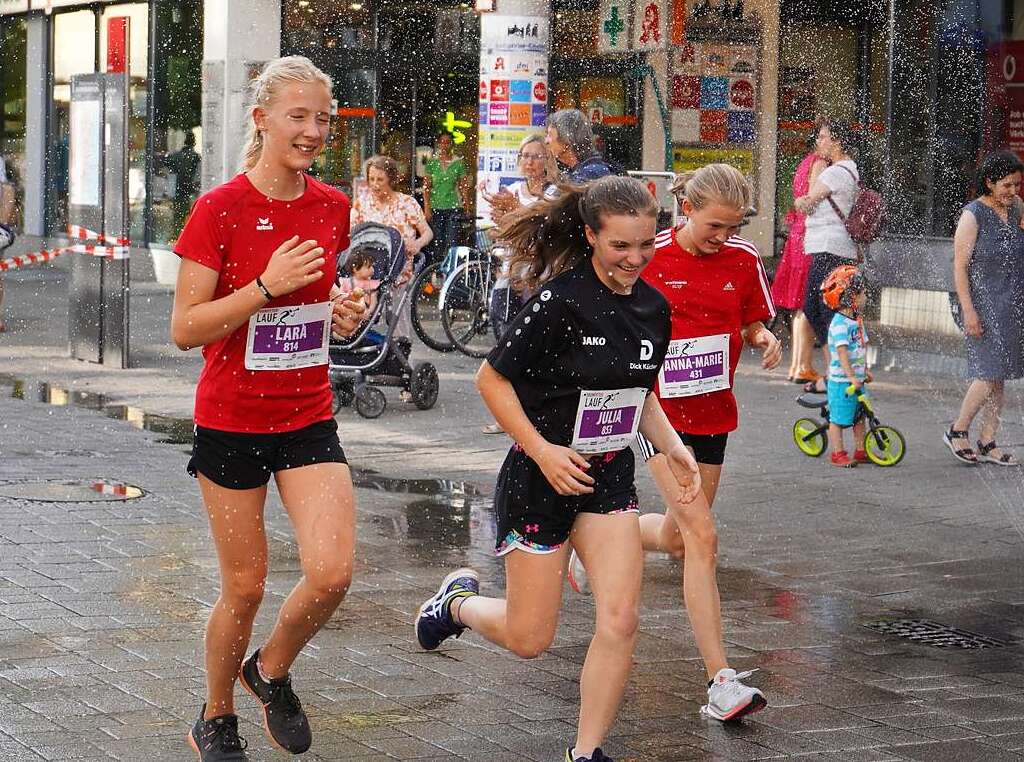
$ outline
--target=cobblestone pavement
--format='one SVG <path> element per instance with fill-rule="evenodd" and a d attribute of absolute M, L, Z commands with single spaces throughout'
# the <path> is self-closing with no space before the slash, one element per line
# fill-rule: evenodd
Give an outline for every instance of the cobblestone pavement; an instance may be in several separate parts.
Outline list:
<path fill-rule="evenodd" d="M 876 398 L 883 417 L 905 431 L 910 453 L 898 468 L 840 470 L 798 454 L 788 432 L 798 414 L 792 386 L 763 376 L 749 364 L 739 380 L 743 427 L 733 438 L 719 503 L 721 584 L 728 654 L 737 669 L 761 668 L 751 680 L 767 693 L 772 706 L 739 726 L 724 726 L 699 718 L 704 678 L 679 595 L 680 567 L 662 556 L 649 558 L 636 665 L 625 704 L 605 749 L 619 760 L 810 758 L 846 760 L 1010 760 L 1024 750 L 1023 572 L 1024 482 L 1016 470 L 958 467 L 938 439 L 956 399 L 952 384 L 877 373 Z M 91 410 L 40 403 L 32 383 L 15 399 L 0 385 L 0 760 L 183 760 L 192 758 L 183 738 L 202 701 L 201 634 L 208 608 L 216 596 L 216 567 L 195 483 L 184 474 L 186 447 Z M 358 473 L 359 549 L 356 581 L 343 607 L 301 656 L 294 670 L 297 687 L 311 715 L 316 741 L 306 760 L 557 760 L 573 732 L 578 696 L 576 679 L 592 626 L 593 602 L 567 593 L 558 640 L 549 653 L 528 663 L 501 653 L 470 633 L 431 655 L 414 648 L 411 624 L 414 611 L 446 569 L 466 562 L 479 568 L 487 590 L 501 589 L 501 570 L 490 554 L 494 536 L 488 493 L 506 442 L 477 433 L 487 419 L 470 389 L 471 361 L 435 356 L 442 369 L 442 405 L 428 413 L 392 407 L 376 422 L 363 421 L 346 409 L 339 417 L 343 440 Z M 272 572 L 254 638 L 266 634 L 280 601 L 298 577 L 298 556 L 277 499 L 268 508 Z M 920 645 L 863 625 L 889 618 L 927 619 L 1009 643 L 971 650 Z M 106 479 L 140 486 L 146 494 L 135 500 L 67 503 L 24 498 L 30 480 Z M 29 370 L 75 388 L 74 368 L 16 330 L 0 344 L 0 371 Z M 90 389 L 117 388 L 122 402 L 155 405 L 153 371 L 112 372 L 89 368 Z M 263 738 L 255 706 L 239 691 L 239 710 L 253 760 L 283 760 Z M 1003 439 L 1024 452 L 1020 386 L 1014 386 Z M 644 509 L 657 508 L 650 482 L 640 469 Z M 187 382 L 187 370 L 165 369 L 168 387 Z"/>

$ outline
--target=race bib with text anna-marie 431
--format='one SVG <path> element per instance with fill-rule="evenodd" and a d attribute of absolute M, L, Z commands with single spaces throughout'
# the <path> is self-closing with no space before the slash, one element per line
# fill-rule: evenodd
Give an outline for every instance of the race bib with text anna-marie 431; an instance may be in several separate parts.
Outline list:
<path fill-rule="evenodd" d="M 670 342 L 665 358 L 659 373 L 659 390 L 661 398 L 674 398 L 698 395 L 730 388 L 729 371 L 729 333 L 685 339 L 677 339 Z"/>

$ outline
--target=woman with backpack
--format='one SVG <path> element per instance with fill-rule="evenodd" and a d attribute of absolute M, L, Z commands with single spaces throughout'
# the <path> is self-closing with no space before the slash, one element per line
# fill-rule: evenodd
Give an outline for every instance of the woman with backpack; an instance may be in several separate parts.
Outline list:
<path fill-rule="evenodd" d="M 859 194 L 860 175 L 856 164 L 850 155 L 852 148 L 852 137 L 849 126 L 826 119 L 819 122 L 816 145 L 819 154 L 831 162 L 830 166 L 821 172 L 807 194 L 795 200 L 794 205 L 798 211 L 807 215 L 804 249 L 812 258 L 808 273 L 803 310 L 817 340 L 823 347 L 825 368 L 829 365 L 827 342 L 828 331 L 834 312 L 827 307 L 821 298 L 820 287 L 828 273 L 840 265 L 857 263 L 860 258 L 858 243 L 854 241 L 847 229 L 847 221 Z M 825 391 L 823 380 L 808 383 L 809 390 Z"/>

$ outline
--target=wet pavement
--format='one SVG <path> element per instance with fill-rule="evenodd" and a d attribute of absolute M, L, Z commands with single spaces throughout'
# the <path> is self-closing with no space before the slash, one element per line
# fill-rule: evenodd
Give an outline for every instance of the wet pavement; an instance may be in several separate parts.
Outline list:
<path fill-rule="evenodd" d="M 836 469 L 798 453 L 788 430 L 802 412 L 792 401 L 796 388 L 747 364 L 738 381 L 744 427 L 730 439 L 728 469 L 718 502 L 725 639 L 733 667 L 760 669 L 750 681 L 765 690 L 771 707 L 741 725 L 725 726 L 698 717 L 705 679 L 679 597 L 680 566 L 661 556 L 648 561 L 636 665 L 626 701 L 606 749 L 618 760 L 760 759 L 913 760 L 1006 760 L 1024 758 L 1024 480 L 1016 470 L 956 465 L 938 438 L 955 404 L 956 386 L 947 381 L 881 374 L 875 396 L 880 417 L 905 432 L 909 455 L 897 468 Z M 183 737 L 203 698 L 201 630 L 216 592 L 216 566 L 195 484 L 183 473 L 187 455 L 181 437 L 147 429 L 138 415 L 112 415 L 118 404 L 174 420 L 175 408 L 155 402 L 190 384 L 197 361 L 119 374 L 55 359 L 61 350 L 15 331 L 0 342 L 0 371 L 27 383 L 0 382 L 0 760 L 190 760 Z M 593 602 L 567 593 L 557 641 L 549 653 L 530 663 L 506 655 L 469 633 L 437 653 L 423 654 L 413 645 L 411 617 L 447 568 L 468 563 L 479 569 L 487 591 L 501 589 L 501 568 L 491 555 L 494 527 L 489 494 L 507 442 L 478 432 L 487 419 L 471 388 L 472 360 L 433 355 L 441 370 L 442 398 L 436 411 L 422 412 L 393 403 L 381 419 L 369 422 L 344 409 L 338 421 L 358 486 L 359 541 L 356 580 L 344 605 L 296 663 L 295 683 L 311 715 L 316 741 L 306 760 L 531 760 L 556 762 L 573 733 L 578 697 L 576 679 L 592 626 Z M 265 636 L 280 603 L 298 577 L 297 549 L 275 496 L 268 508 L 271 574 L 255 637 Z M 238 708 L 253 760 L 284 760 L 263 738 L 256 708 L 239 690 Z M 1012 386 L 1004 438 L 1024 456 L 1021 384 Z M 125 500 L 104 492 L 97 484 L 139 487 L 145 494 Z M 645 511 L 657 508 L 650 479 L 640 470 L 640 493 Z"/>

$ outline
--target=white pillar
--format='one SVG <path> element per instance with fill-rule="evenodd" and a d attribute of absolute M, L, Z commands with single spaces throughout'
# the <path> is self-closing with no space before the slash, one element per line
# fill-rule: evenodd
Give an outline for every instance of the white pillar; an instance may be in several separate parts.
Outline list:
<path fill-rule="evenodd" d="M 202 184 L 204 190 L 225 181 L 237 173 L 247 117 L 247 96 L 251 70 L 280 54 L 281 0 L 205 0 L 204 11 L 202 122 Z"/>
<path fill-rule="evenodd" d="M 48 70 L 49 48 L 49 18 L 34 13 L 27 18 L 26 90 L 26 112 L 24 181 L 24 228 L 28 235 L 43 236 L 45 232 L 45 171 L 47 140 L 47 115 L 49 108 Z"/>
<path fill-rule="evenodd" d="M 548 80 L 551 15 L 548 0 L 498 0 L 494 11 L 481 14 L 481 26 L 478 165 L 477 182 L 493 192 L 519 175 L 517 156 L 520 141 L 530 133 L 543 131 L 548 109 Z M 476 214 L 487 216 L 488 204 L 478 191 Z"/>

